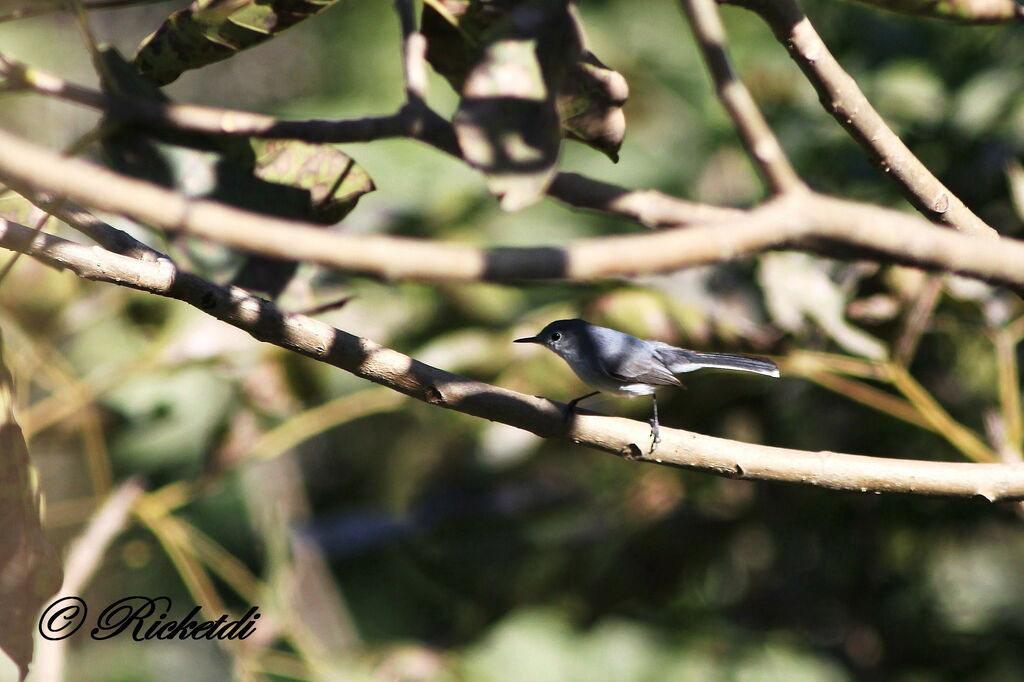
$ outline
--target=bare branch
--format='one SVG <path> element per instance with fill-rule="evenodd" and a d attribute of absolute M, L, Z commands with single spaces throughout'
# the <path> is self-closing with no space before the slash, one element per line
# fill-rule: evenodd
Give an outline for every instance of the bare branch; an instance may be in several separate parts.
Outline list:
<path fill-rule="evenodd" d="M 900 212 L 804 192 L 793 193 L 732 218 L 651 233 L 586 239 L 564 246 L 481 249 L 466 245 L 400 237 L 329 232 L 300 222 L 267 217 L 206 200 L 198 200 L 127 177 L 79 159 L 66 158 L 0 130 L 0 179 L 16 188 L 52 192 L 97 209 L 123 215 L 174 232 L 193 235 L 248 251 L 391 279 L 447 280 L 452 281 L 555 279 L 585 280 L 672 271 L 689 266 L 730 261 L 770 249 L 795 248 L 819 251 L 830 246 L 852 246 L 886 260 L 934 270 L 952 272 L 998 283 L 1024 285 L 1024 242 L 1008 239 L 980 239 L 939 227 Z M 691 209 L 683 207 L 680 223 L 693 217 Z"/>
<path fill-rule="evenodd" d="M 18 253 L 14 253 L 0 268 L 0 286 L 13 269 L 22 254 Z M 39 216 L 33 229 L 37 231 L 41 231 L 52 215 L 44 211 L 38 210 L 36 212 Z"/>
<path fill-rule="evenodd" d="M 857 0 L 860 2 L 891 11 L 915 16 L 930 17 L 972 24 L 1002 23 L 1016 20 L 1020 21 L 1024 20 L 1024 6 L 1013 0 L 931 0 L 924 2 L 917 0 Z"/>
<path fill-rule="evenodd" d="M 939 301 L 944 281 L 942 277 L 931 276 L 922 285 L 906 316 L 900 333 L 896 341 L 893 345 L 893 356 L 897 362 L 905 366 L 909 365 L 916 351 L 920 341 Z"/>
<path fill-rule="evenodd" d="M 863 94 L 854 80 L 839 64 L 794 0 L 724 0 L 729 3 L 749 9 L 759 15 L 769 26 L 814 87 L 824 108 L 845 128 L 878 168 L 893 180 L 912 205 L 928 218 L 954 227 L 970 234 L 996 236 L 996 231 L 977 216 L 953 193 L 936 178 L 889 127 Z"/>
<path fill-rule="evenodd" d="M 741 218 L 747 212 L 738 209 L 691 202 L 653 190 L 633 190 L 588 178 L 579 174 L 562 172 L 557 174 L 547 190 L 548 195 L 573 207 L 619 216 L 652 228 L 676 227 L 689 224 Z"/>
<path fill-rule="evenodd" d="M 16 86 L 108 112 L 123 122 L 151 125 L 176 131 L 273 139 L 294 139 L 314 143 L 359 143 L 398 137 L 417 139 L 461 160 L 461 153 L 451 124 L 427 107 L 411 102 L 394 114 L 382 116 L 333 121 L 321 120 L 282 120 L 256 113 L 200 106 L 157 102 L 105 93 L 66 81 L 54 75 L 0 56 L 0 75 Z M 619 215 L 652 227 L 664 227 L 742 215 L 738 210 L 690 202 L 650 190 L 640 191 L 630 190 L 570 173 L 558 173 L 546 192 L 551 196 L 575 207 Z"/>
<path fill-rule="evenodd" d="M 564 405 L 546 399 L 529 396 L 446 372 L 303 315 L 285 313 L 266 300 L 253 297 L 238 288 L 225 288 L 180 270 L 168 261 L 146 262 L 83 246 L 6 221 L 0 221 L 0 246 L 20 251 L 73 272 L 80 277 L 124 285 L 187 303 L 264 341 L 334 366 L 427 403 L 520 428 L 547 438 L 566 438 L 583 445 L 633 459 L 695 470 L 734 478 L 801 483 L 830 489 L 869 492 L 891 492 L 982 498 L 992 501 L 1024 498 L 1024 463 L 973 464 L 890 459 L 825 452 L 810 452 L 743 443 L 663 427 L 662 441 L 653 455 L 644 455 L 649 434 L 647 423 L 589 413 L 576 415 L 567 426 L 563 417 Z"/>
<path fill-rule="evenodd" d="M 763 176 L 773 193 L 778 194 L 793 190 L 801 189 L 804 185 L 790 164 L 779 142 L 764 119 L 750 92 L 739 78 L 732 66 L 725 48 L 725 32 L 714 0 L 681 0 L 688 18 L 713 80 L 716 92 L 737 128 L 747 152 Z"/>
<path fill-rule="evenodd" d="M 62 0 L 50 3 L 43 3 L 36 0 L 26 0 L 25 6 L 6 9 L 0 12 L 0 23 L 65 11 L 68 5 Z M 165 2 L 168 0 L 88 0 L 83 3 L 85 10 L 115 9 Z"/>
<path fill-rule="evenodd" d="M 395 114 L 337 121 L 318 120 L 284 121 L 267 115 L 208 107 L 166 103 L 103 92 L 67 81 L 55 75 L 23 64 L 0 55 L 0 74 L 12 90 L 22 88 L 107 112 L 127 123 L 142 123 L 169 129 L 210 134 L 281 139 L 299 139 L 309 142 L 364 142 L 395 137 L 416 137 L 416 128 L 424 126 L 412 110 L 404 109 Z M 458 154 L 453 134 L 451 142 L 452 153 Z M 439 138 L 434 144 L 443 145 Z"/>
<path fill-rule="evenodd" d="M 96 511 L 83 531 L 71 545 L 65 563 L 65 574 L 61 592 L 65 594 L 76 594 L 82 591 L 98 568 L 108 547 L 125 526 L 135 503 L 147 488 L 142 478 L 135 476 L 126 480 L 111 492 L 100 508 Z"/>
<path fill-rule="evenodd" d="M 63 584 L 56 598 L 79 595 L 100 566 L 109 546 L 124 529 L 135 504 L 145 491 L 145 485 L 140 477 L 132 477 L 120 484 L 107 498 L 103 504 L 95 513 L 80 535 L 72 542 L 66 558 Z M 34 673 L 35 679 L 56 681 L 64 679 L 64 655 L 66 647 L 66 639 L 56 638 L 40 648 Z"/>
<path fill-rule="evenodd" d="M 88 237 L 107 250 L 119 254 L 146 260 L 154 260 L 168 257 L 134 238 L 129 234 L 100 220 L 82 207 L 67 199 L 61 199 L 45 195 L 27 195 L 26 198 L 36 206 L 61 220 Z"/>

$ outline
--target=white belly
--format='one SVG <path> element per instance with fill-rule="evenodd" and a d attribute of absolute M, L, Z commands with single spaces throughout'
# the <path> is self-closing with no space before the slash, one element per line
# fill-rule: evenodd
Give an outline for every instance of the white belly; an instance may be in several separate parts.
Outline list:
<path fill-rule="evenodd" d="M 590 371 L 585 367 L 572 367 L 577 376 L 585 383 L 603 392 L 624 397 L 634 397 L 653 394 L 655 390 L 653 386 L 639 383 L 624 384 L 617 380 L 604 374 Z"/>
<path fill-rule="evenodd" d="M 653 394 L 655 391 L 655 387 L 645 384 L 629 384 L 625 385 L 620 385 L 617 391 L 611 391 L 617 395 L 628 397 L 633 397 L 649 395 Z"/>

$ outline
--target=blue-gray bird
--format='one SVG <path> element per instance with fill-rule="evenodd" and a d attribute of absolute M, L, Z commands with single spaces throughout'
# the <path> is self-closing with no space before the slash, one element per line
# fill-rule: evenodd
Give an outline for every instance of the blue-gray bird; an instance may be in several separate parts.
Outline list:
<path fill-rule="evenodd" d="M 581 319 L 551 321 L 537 336 L 517 339 L 515 343 L 536 343 L 546 347 L 564 359 L 583 382 L 598 390 L 570 401 L 567 408 L 570 415 L 579 402 L 602 391 L 620 396 L 633 397 L 651 394 L 653 403 L 653 415 L 651 421 L 652 453 L 660 438 L 655 390 L 658 386 L 682 386 L 682 382 L 674 375 L 707 368 L 743 371 L 775 377 L 779 376 L 778 367 L 770 360 L 742 355 L 700 352 L 676 347 L 657 341 L 643 340 L 622 332 L 591 324 Z"/>

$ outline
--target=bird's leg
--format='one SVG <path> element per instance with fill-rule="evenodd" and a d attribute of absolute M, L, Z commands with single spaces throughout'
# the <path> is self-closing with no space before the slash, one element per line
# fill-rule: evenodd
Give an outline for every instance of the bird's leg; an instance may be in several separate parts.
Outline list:
<path fill-rule="evenodd" d="M 652 455 L 657 445 L 660 441 L 660 434 L 657 407 L 656 394 L 652 393 L 653 415 L 651 421 L 650 419 L 652 442 L 650 452 Z"/>
<path fill-rule="evenodd" d="M 578 403 L 599 393 L 599 391 L 595 391 L 582 396 L 581 396 L 570 401 L 567 405 L 564 417 L 565 421 L 568 423 L 573 414 Z"/>

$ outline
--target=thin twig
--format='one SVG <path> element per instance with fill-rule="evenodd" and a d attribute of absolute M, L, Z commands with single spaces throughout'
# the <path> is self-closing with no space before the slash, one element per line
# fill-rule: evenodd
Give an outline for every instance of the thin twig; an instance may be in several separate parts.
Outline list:
<path fill-rule="evenodd" d="M 209 107 L 158 102 L 105 93 L 66 81 L 52 74 L 0 56 L 0 75 L 26 89 L 104 111 L 126 123 L 149 125 L 175 131 L 272 139 L 295 139 L 313 143 L 355 143 L 402 137 L 418 140 L 457 158 L 462 158 L 452 125 L 426 106 L 407 105 L 392 115 L 333 121 L 319 120 L 282 120 L 261 114 Z M 549 195 L 574 207 L 620 215 L 650 227 L 663 227 L 740 216 L 739 210 L 684 201 L 652 190 L 631 190 L 571 173 L 558 173 L 547 190 Z"/>
<path fill-rule="evenodd" d="M 874 387 L 862 381 L 827 372 L 813 372 L 802 375 L 806 378 L 835 393 L 906 422 L 927 430 L 935 431 L 934 425 L 922 416 L 916 408 L 905 400 L 888 392 Z"/>
<path fill-rule="evenodd" d="M 714 83 L 717 95 L 737 128 L 746 150 L 774 194 L 800 189 L 805 186 L 788 160 L 778 140 L 768 125 L 749 91 L 740 79 L 732 66 L 725 48 L 725 32 L 714 0 L 682 0 L 682 5 L 686 13 Z"/>
<path fill-rule="evenodd" d="M 402 398 L 400 394 L 380 388 L 371 388 L 359 392 L 344 395 L 299 413 L 264 433 L 259 438 L 247 451 L 245 455 L 246 459 L 272 459 L 292 449 L 301 443 L 326 430 L 368 415 L 395 409 L 401 405 Z"/>
<path fill-rule="evenodd" d="M 759 15 L 770 27 L 818 93 L 822 105 L 849 133 L 881 171 L 893 180 L 912 205 L 927 217 L 972 234 L 996 236 L 996 231 L 977 216 L 952 192 L 941 183 L 907 147 L 872 106 L 854 80 L 840 65 L 794 0 L 723 0 L 729 3 L 748 9 Z"/>
<path fill-rule="evenodd" d="M 859 2 L 892 11 L 913 16 L 942 19 L 962 23 L 977 24 L 1004 23 L 1014 21 L 1024 21 L 1024 6 L 1015 0 L 953 0 L 949 1 L 909 2 L 905 0 L 857 0 Z"/>
<path fill-rule="evenodd" d="M 305 316 L 284 313 L 271 302 L 253 297 L 239 289 L 222 287 L 178 269 L 168 261 L 145 262 L 77 244 L 9 222 L 0 232 L 0 246 L 22 250 L 38 259 L 68 269 L 83 278 L 114 283 L 181 300 L 259 339 L 342 369 L 432 405 L 511 425 L 545 437 L 567 438 L 583 445 L 633 459 L 681 467 L 734 478 L 796 482 L 832 489 L 984 498 L 988 500 L 1024 499 L 1024 463 L 972 464 L 877 458 L 826 452 L 810 452 L 743 443 L 663 427 L 662 441 L 653 455 L 644 455 L 650 431 L 646 423 L 584 412 L 565 424 L 564 405 L 452 374 Z"/>
<path fill-rule="evenodd" d="M 19 7 L 0 12 L 0 23 L 3 23 L 20 19 L 30 18 L 64 11 L 67 7 L 65 2 L 60 1 L 47 4 L 33 1 L 32 6 Z M 119 9 L 129 7 L 168 2 L 168 0 L 91 0 L 83 3 L 85 10 Z"/>
<path fill-rule="evenodd" d="M 913 302 L 910 309 L 905 318 L 904 324 L 899 336 L 893 346 L 893 357 L 895 361 L 903 365 L 908 366 L 916 351 L 925 330 L 939 300 L 945 277 L 933 275 L 927 278 Z"/>
<path fill-rule="evenodd" d="M 300 311 L 301 314 L 312 317 L 343 308 L 345 306 L 355 298 L 355 295 L 349 295 Z"/>
<path fill-rule="evenodd" d="M 72 542 L 65 561 L 64 580 L 60 591 L 55 599 L 67 596 L 79 596 L 101 564 L 110 545 L 126 526 L 133 508 L 145 491 L 145 485 L 140 477 L 132 477 L 123 482 L 108 496 L 103 504 L 94 514 L 81 534 Z M 34 670 L 34 679 L 58 682 L 64 678 L 64 656 L 67 640 L 53 640 L 40 647 Z"/>
<path fill-rule="evenodd" d="M 22 253 L 14 252 L 0 270 L 0 286 L 2 284 L 22 255 Z M 40 216 L 36 221 L 33 228 L 37 232 L 41 231 L 51 216 L 49 213 L 40 210 Z"/>
<path fill-rule="evenodd" d="M 995 348 L 998 377 L 1000 410 L 1003 424 L 1004 441 L 1007 446 L 1019 455 L 1024 444 L 1024 414 L 1022 414 L 1020 376 L 1017 354 L 1018 340 L 1004 328 L 995 330 L 992 336 Z"/>
<path fill-rule="evenodd" d="M 169 259 L 166 255 L 137 240 L 129 234 L 100 220 L 81 206 L 66 199 L 59 199 L 46 193 L 38 195 L 26 194 L 25 198 L 35 205 L 51 214 L 94 241 L 108 251 L 135 258 L 146 260 Z"/>
<path fill-rule="evenodd" d="M 948 413 L 932 396 L 928 391 L 909 374 L 903 366 L 890 362 L 887 366 L 890 380 L 893 384 L 906 398 L 932 425 L 935 431 L 970 459 L 976 462 L 996 462 L 1000 459 L 993 450 L 980 439 L 978 435 L 952 418 Z"/>

